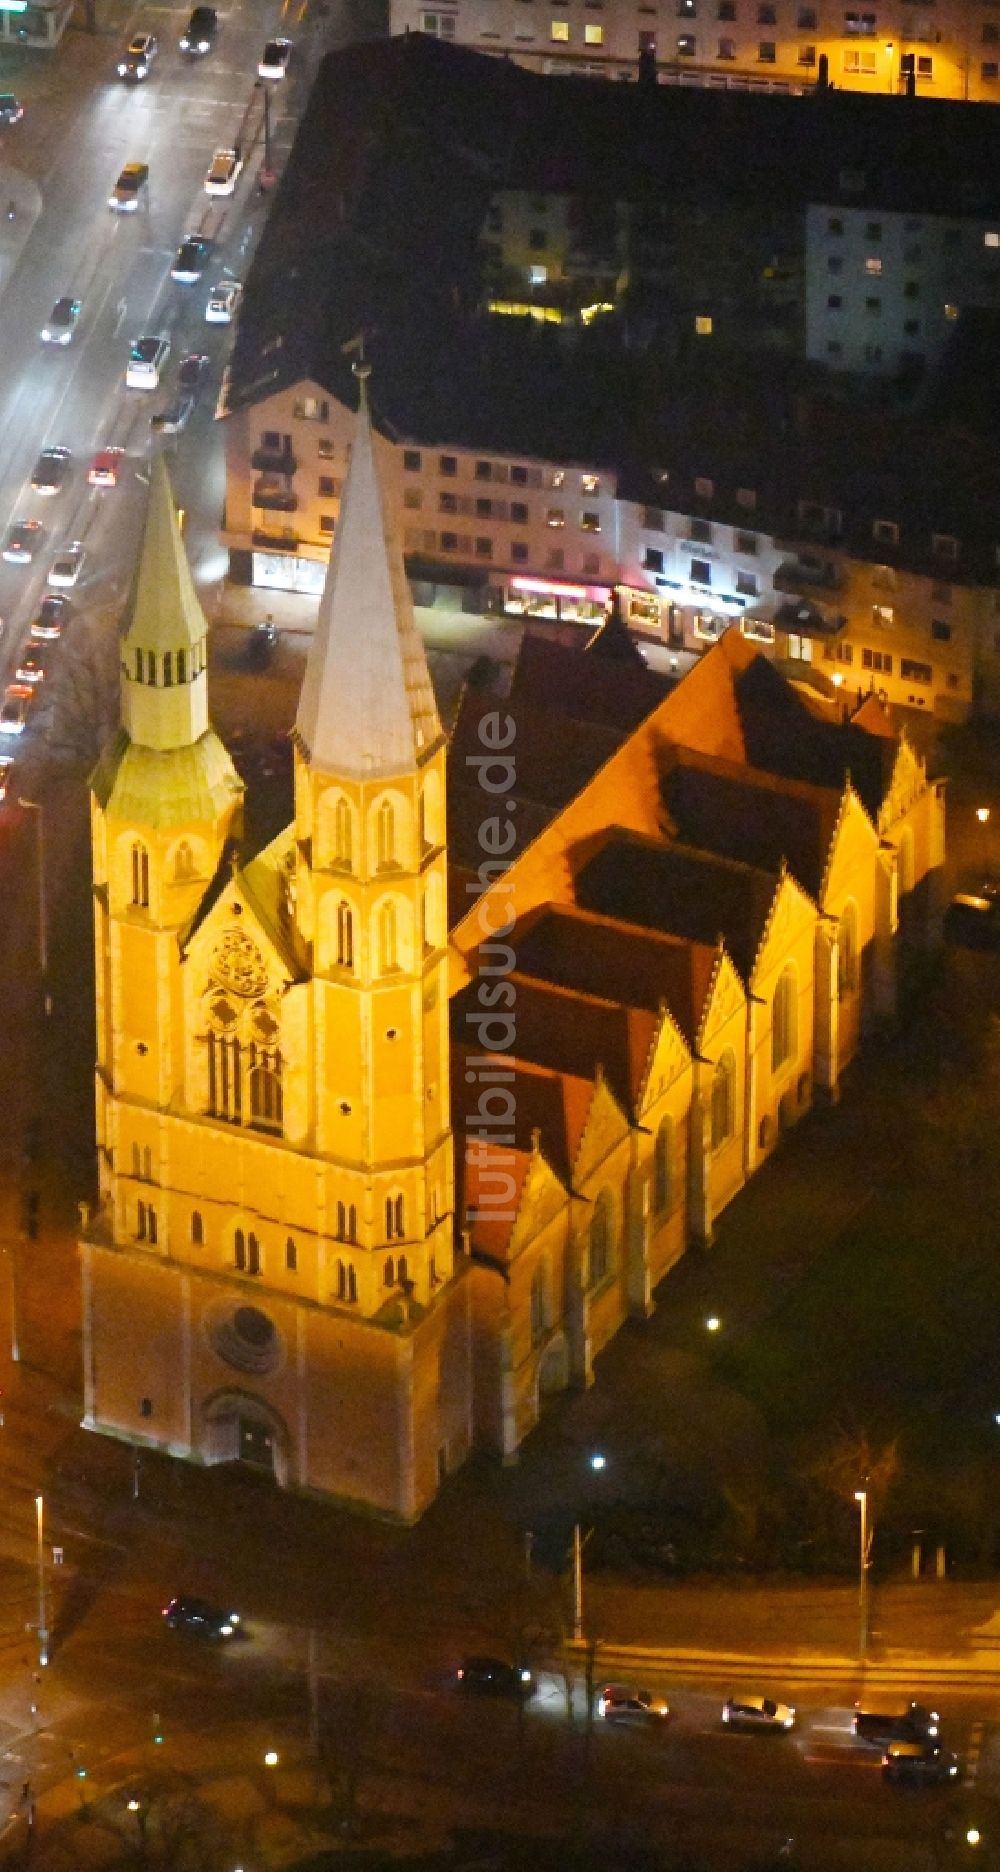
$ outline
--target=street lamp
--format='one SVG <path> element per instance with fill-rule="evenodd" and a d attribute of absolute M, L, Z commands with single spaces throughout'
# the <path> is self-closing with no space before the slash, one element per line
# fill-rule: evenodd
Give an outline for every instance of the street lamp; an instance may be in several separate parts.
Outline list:
<path fill-rule="evenodd" d="M 705 1328 L 710 1333 L 717 1333 L 721 1328 L 721 1319 L 716 1315 L 712 1314 L 707 1317 L 705 1321 Z"/>
<path fill-rule="evenodd" d="M 279 1762 L 279 1756 L 277 1750 L 270 1749 L 264 1753 L 264 1764 L 272 1768 L 277 1766 Z"/>
<path fill-rule="evenodd" d="M 573 1532 L 574 1636 L 574 1642 L 582 1643 L 584 1626 L 583 1587 L 583 1549 L 593 1530 L 583 1531 L 581 1524 L 577 1519 Z M 607 1458 L 602 1452 L 593 1452 L 589 1458 L 589 1465 L 594 1472 L 599 1473 L 606 1469 Z"/>
<path fill-rule="evenodd" d="M 38 1609 L 38 1662 L 40 1668 L 47 1667 L 49 1660 L 48 1652 L 47 1601 L 44 1555 L 44 1497 L 40 1494 L 35 1497 L 36 1517 L 36 1542 Z"/>
<path fill-rule="evenodd" d="M 871 1541 L 868 1522 L 868 1489 L 855 1490 L 854 1497 L 860 1508 L 859 1591 L 859 1659 L 863 1662 L 866 1656 L 868 1644 L 868 1575 Z"/>

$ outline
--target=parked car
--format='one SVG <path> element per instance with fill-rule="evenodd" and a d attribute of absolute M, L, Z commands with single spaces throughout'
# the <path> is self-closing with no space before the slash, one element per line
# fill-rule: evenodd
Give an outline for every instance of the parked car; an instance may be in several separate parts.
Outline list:
<path fill-rule="evenodd" d="M 222 281 L 214 287 L 208 299 L 205 316 L 208 323 L 227 324 L 232 321 L 238 307 L 242 291 L 240 281 Z"/>
<path fill-rule="evenodd" d="M 292 48 L 292 41 L 286 37 L 279 36 L 269 40 L 265 46 L 258 64 L 258 75 L 261 79 L 272 80 L 280 80 L 286 76 Z"/>
<path fill-rule="evenodd" d="M 70 602 L 63 595 L 55 593 L 46 593 L 41 602 L 39 612 L 32 623 L 30 633 L 32 638 L 43 641 L 56 640 L 60 637 L 69 619 L 70 611 Z"/>
<path fill-rule="evenodd" d="M 242 159 L 236 150 L 231 148 L 219 148 L 214 154 L 204 182 L 205 192 L 211 195 L 228 196 L 234 192 L 236 182 L 242 170 L 243 164 Z"/>
<path fill-rule="evenodd" d="M 896 1785 L 933 1786 L 945 1785 L 958 1779 L 960 1764 L 956 1755 L 933 1741 L 894 1741 L 887 1746 L 882 1759 L 883 1780 Z"/>
<path fill-rule="evenodd" d="M 26 726 L 30 712 L 34 702 L 34 688 L 28 684 L 13 683 L 6 686 L 0 708 L 0 733 L 12 735 L 22 733 Z"/>
<path fill-rule="evenodd" d="M 70 470 L 71 454 L 69 448 L 54 446 L 43 449 L 32 473 L 31 484 L 34 491 L 42 496 L 55 496 L 64 486 Z"/>
<path fill-rule="evenodd" d="M 86 558 L 85 550 L 81 542 L 76 541 L 63 548 L 56 556 L 48 573 L 48 585 L 55 587 L 72 587 L 77 584 Z"/>
<path fill-rule="evenodd" d="M 110 446 L 97 452 L 94 456 L 88 471 L 88 481 L 90 485 L 101 488 L 112 488 L 116 486 L 125 452 L 122 446 Z"/>
<path fill-rule="evenodd" d="M 81 310 L 81 301 L 69 296 L 64 296 L 57 299 L 46 323 L 41 330 L 41 338 L 44 343 L 65 346 L 72 341 Z"/>
<path fill-rule="evenodd" d="M 655 1725 L 669 1718 L 670 1710 L 666 1700 L 648 1691 L 619 1684 L 607 1684 L 601 1690 L 598 1701 L 599 1714 L 607 1722 L 643 1725 Z"/>
<path fill-rule="evenodd" d="M 200 1598 L 181 1595 L 172 1598 L 162 1609 L 162 1617 L 168 1629 L 187 1632 L 214 1640 L 227 1640 L 235 1636 L 242 1625 L 239 1613 L 222 1609 Z"/>
<path fill-rule="evenodd" d="M 187 235 L 179 247 L 171 271 L 171 278 L 180 284 L 195 284 L 203 275 L 211 249 L 209 241 L 195 234 Z"/>
<path fill-rule="evenodd" d="M 533 1674 L 529 1669 L 490 1656 L 472 1656 L 466 1658 L 455 1674 L 457 1687 L 467 1694 L 479 1694 L 523 1698 L 528 1698 L 534 1694 L 536 1686 Z"/>
<path fill-rule="evenodd" d="M 218 19 L 215 7 L 198 5 L 192 12 L 186 29 L 179 42 L 180 50 L 190 56 L 203 56 L 211 51 L 216 39 L 218 27 Z"/>
<path fill-rule="evenodd" d="M 732 1728 L 757 1732 L 786 1732 L 795 1726 L 796 1716 L 796 1707 L 759 1695 L 728 1698 L 722 1710 L 722 1723 Z"/>
<path fill-rule="evenodd" d="M 0 125 L 13 125 L 21 121 L 24 115 L 24 107 L 16 96 L 12 93 L 0 93 Z"/>
<path fill-rule="evenodd" d="M 3 558 L 10 563 L 19 564 L 30 564 L 42 542 L 44 530 L 40 522 L 32 519 L 23 519 L 13 523 L 9 529 L 3 549 Z"/>
<path fill-rule="evenodd" d="M 149 174 L 148 164 L 132 160 L 123 166 L 108 200 L 109 207 L 119 212 L 131 213 L 136 211 L 143 197 Z"/>
<path fill-rule="evenodd" d="M 161 372 L 165 365 L 170 352 L 170 339 L 163 335 L 149 335 L 131 341 L 126 373 L 126 386 L 143 390 L 153 389 L 158 387 Z"/>
<path fill-rule="evenodd" d="M 8 797 L 13 781 L 15 770 L 14 756 L 4 753 L 0 758 L 0 804 Z"/>
<path fill-rule="evenodd" d="M 127 81 L 138 82 L 145 80 L 158 50 L 158 43 L 154 34 L 147 32 L 141 32 L 134 35 L 117 67 L 118 75 Z"/>
<path fill-rule="evenodd" d="M 944 939 L 951 945 L 972 949 L 991 950 L 1000 949 L 1000 884 L 990 878 L 972 889 L 957 893 L 951 900 L 945 913 L 943 927 Z"/>
<path fill-rule="evenodd" d="M 44 678 L 47 672 L 48 661 L 52 654 L 54 646 L 49 643 L 34 641 L 29 637 L 28 643 L 22 653 L 15 670 L 15 682 L 33 685 L 40 683 Z"/>
<path fill-rule="evenodd" d="M 938 1736 L 939 1715 L 916 1700 L 908 1699 L 897 1701 L 889 1697 L 877 1703 L 871 1703 L 866 1706 L 856 1701 L 852 1725 L 852 1733 L 860 1740 L 886 1748 L 890 1743 L 914 1741 L 924 1743 Z"/>

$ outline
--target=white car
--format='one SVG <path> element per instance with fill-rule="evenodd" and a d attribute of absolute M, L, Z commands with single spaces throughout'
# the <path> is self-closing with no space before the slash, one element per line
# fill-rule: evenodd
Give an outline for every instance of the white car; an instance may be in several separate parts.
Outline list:
<path fill-rule="evenodd" d="M 742 1697 L 730 1697 L 723 1708 L 722 1723 L 732 1728 L 768 1732 L 791 1730 L 795 1726 L 796 1712 L 795 1707 L 758 1695 Z"/>
<path fill-rule="evenodd" d="M 63 488 L 70 472 L 71 462 L 71 451 L 63 446 L 49 446 L 42 451 L 32 472 L 31 483 L 33 489 L 37 494 L 48 497 L 55 497 Z"/>
<path fill-rule="evenodd" d="M 599 1714 L 606 1722 L 641 1725 L 654 1725 L 669 1718 L 670 1710 L 666 1700 L 648 1691 L 621 1684 L 606 1684 L 601 1691 L 598 1700 Z"/>
<path fill-rule="evenodd" d="M 77 541 L 62 549 L 53 562 L 48 574 L 48 586 L 59 588 L 69 588 L 77 585 L 85 560 L 86 554 L 82 543 Z"/>
<path fill-rule="evenodd" d="M 242 159 L 234 148 L 216 150 L 204 183 L 205 190 L 209 195 L 228 196 L 234 192 L 235 185 L 243 166 Z"/>
<path fill-rule="evenodd" d="M 170 340 L 165 336 L 151 336 L 139 337 L 131 342 L 126 373 L 126 386 L 143 390 L 158 388 L 161 372 L 170 353 Z"/>
<path fill-rule="evenodd" d="M 266 44 L 258 64 L 258 75 L 261 79 L 280 80 L 286 75 L 293 43 L 286 37 L 279 36 L 269 40 Z"/>
<path fill-rule="evenodd" d="M 9 734 L 21 734 L 25 728 L 34 700 L 34 688 L 26 684 L 11 683 L 4 690 L 2 706 L 0 706 L 0 733 Z"/>
<path fill-rule="evenodd" d="M 62 296 L 55 302 L 49 319 L 41 331 L 42 342 L 64 346 L 72 341 L 81 309 L 81 302 L 68 296 Z"/>
<path fill-rule="evenodd" d="M 216 324 L 230 324 L 236 313 L 242 293 L 241 283 L 237 281 L 223 281 L 214 287 L 209 297 L 206 308 L 206 322 Z"/>

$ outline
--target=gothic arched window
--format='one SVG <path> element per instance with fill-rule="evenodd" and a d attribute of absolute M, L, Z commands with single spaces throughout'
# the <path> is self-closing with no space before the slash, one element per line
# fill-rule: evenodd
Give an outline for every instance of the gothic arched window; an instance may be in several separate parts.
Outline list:
<path fill-rule="evenodd" d="M 350 969 L 354 967 L 353 938 L 353 918 L 351 909 L 346 900 L 340 900 L 337 909 L 337 961 L 339 966 Z"/>
<path fill-rule="evenodd" d="M 606 1189 L 601 1191 L 595 1203 L 591 1218 L 589 1232 L 589 1286 L 596 1286 L 608 1276 L 611 1264 L 613 1207 L 611 1193 Z"/>
<path fill-rule="evenodd" d="M 838 923 L 838 994 L 841 999 L 854 991 L 858 984 L 858 964 L 857 909 L 852 901 L 845 906 Z"/>
<path fill-rule="evenodd" d="M 342 796 L 336 800 L 334 812 L 334 860 L 335 864 L 348 870 L 352 868 L 353 852 L 352 821 L 351 811 L 348 801 Z"/>
<path fill-rule="evenodd" d="M 134 907 L 149 908 L 149 854 L 141 842 L 137 841 L 132 844 L 131 855 L 132 889 L 132 903 Z"/>
<path fill-rule="evenodd" d="M 389 902 L 383 903 L 378 912 L 378 940 L 380 973 L 386 973 L 394 970 L 398 967 L 397 952 L 397 920 L 395 903 Z"/>
<path fill-rule="evenodd" d="M 735 1119 L 735 1060 L 731 1051 L 727 1051 L 720 1058 L 716 1065 L 713 1077 L 711 1093 L 711 1145 L 714 1150 L 732 1136 Z"/>
<path fill-rule="evenodd" d="M 379 804 L 376 817 L 376 859 L 379 870 L 396 864 L 396 846 L 395 813 L 390 799 L 383 798 Z"/>
<path fill-rule="evenodd" d="M 658 1127 L 654 1145 L 653 1209 L 656 1216 L 664 1215 L 670 1209 L 672 1189 L 673 1125 L 670 1118 L 664 1118 Z"/>
<path fill-rule="evenodd" d="M 778 1069 L 795 1054 L 797 1047 L 797 1006 L 795 969 L 790 965 L 783 970 L 776 987 L 772 1004 L 772 1070 Z"/>

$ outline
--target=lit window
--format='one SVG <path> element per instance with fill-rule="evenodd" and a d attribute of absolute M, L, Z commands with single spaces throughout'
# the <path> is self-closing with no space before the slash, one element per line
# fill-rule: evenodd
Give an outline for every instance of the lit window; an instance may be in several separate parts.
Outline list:
<path fill-rule="evenodd" d="M 604 43 L 604 27 L 601 23 L 586 22 L 584 29 L 584 38 L 585 44 L 599 46 Z"/>
<path fill-rule="evenodd" d="M 696 57 L 696 39 L 690 35 L 681 35 L 677 41 L 677 53 L 679 57 Z"/>
<path fill-rule="evenodd" d="M 1000 232 L 994 231 L 987 231 L 984 235 L 984 246 L 991 249 L 996 249 L 1000 248 Z"/>
<path fill-rule="evenodd" d="M 534 264 L 529 266 L 528 271 L 529 283 L 533 286 L 540 286 L 546 284 L 548 271 L 546 265 L 540 265 Z"/>
<path fill-rule="evenodd" d="M 568 42 L 570 35 L 568 20 L 553 20 L 550 25 L 550 37 L 553 41 Z"/>
<path fill-rule="evenodd" d="M 699 498 L 710 499 L 714 497 L 714 483 L 711 479 L 706 477 L 696 476 L 694 482 L 694 492 Z"/>
<path fill-rule="evenodd" d="M 582 530 L 592 533 L 598 533 L 601 529 L 600 517 L 597 512 L 585 511 L 580 516 L 580 525 Z"/>
<path fill-rule="evenodd" d="M 553 508 L 546 511 L 546 525 L 551 528 L 560 528 L 564 526 L 565 522 L 565 517 L 562 509 Z"/>
<path fill-rule="evenodd" d="M 883 605 L 873 605 L 873 624 L 885 628 L 893 627 L 894 619 L 894 607 Z"/>
<path fill-rule="evenodd" d="M 591 494 L 595 494 L 599 491 L 600 481 L 599 476 L 592 474 L 583 474 L 580 478 L 580 484 L 581 492 Z"/>
<path fill-rule="evenodd" d="M 703 336 L 708 335 L 712 335 L 713 327 L 713 320 L 711 316 L 707 315 L 697 315 L 694 322 L 696 335 Z"/>
<path fill-rule="evenodd" d="M 959 316 L 959 308 L 957 304 L 951 303 L 945 303 L 943 310 L 945 319 L 951 321 L 957 320 Z"/>
<path fill-rule="evenodd" d="M 882 271 L 882 258 L 874 256 L 868 256 L 865 261 L 865 271 L 871 275 L 881 275 Z"/>

